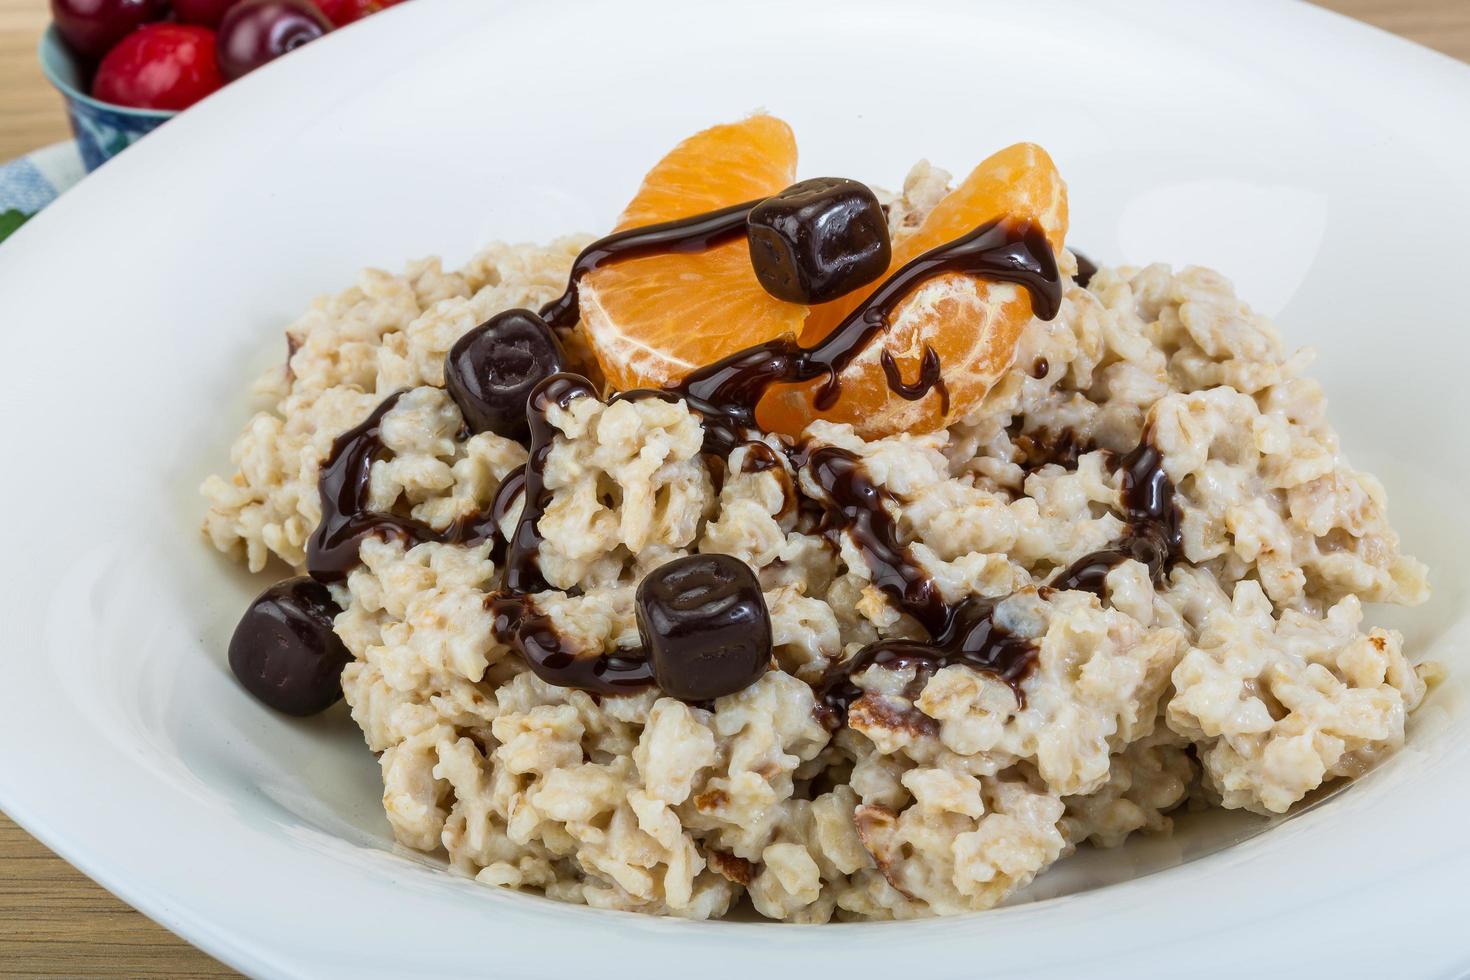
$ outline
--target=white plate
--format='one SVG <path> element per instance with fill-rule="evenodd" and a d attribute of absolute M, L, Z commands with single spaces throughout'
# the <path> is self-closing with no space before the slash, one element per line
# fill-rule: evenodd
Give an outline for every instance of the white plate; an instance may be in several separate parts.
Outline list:
<path fill-rule="evenodd" d="M 1470 333 L 1463 282 L 1470 215 L 1470 69 L 1305 5 L 930 3 L 645 0 L 567 5 L 417 0 L 271 66 L 178 119 L 80 185 L 0 249 L 6 559 L 0 580 L 0 807 L 124 899 L 227 962 L 261 976 L 744 977 L 859 970 L 865 976 L 1129 976 L 1161 972 L 1445 976 L 1470 967 L 1463 922 L 1470 853 L 1458 839 L 1470 801 L 1466 571 Z M 1104 259 L 1217 263 L 1298 342 L 1317 344 L 1335 420 L 1356 463 L 1383 476 L 1408 548 L 1432 564 L 1437 598 L 1413 615 L 1394 614 L 1416 652 L 1448 661 L 1454 673 L 1416 718 L 1409 748 L 1360 784 L 1264 835 L 1135 881 L 1074 891 L 1210 849 L 1206 831 L 1098 857 L 1047 887 L 1075 893 L 956 920 L 811 928 L 658 920 L 568 907 L 475 885 L 394 850 L 379 808 L 376 766 L 340 709 L 309 723 L 288 722 L 255 704 L 232 683 L 222 651 L 242 605 L 259 586 L 203 545 L 196 488 L 244 420 L 246 382 L 285 351 L 280 329 L 315 293 L 343 285 L 358 267 L 442 251 L 454 262 L 489 238 L 537 238 L 607 226 L 647 165 L 679 136 L 762 105 L 790 119 L 802 141 L 802 174 L 842 173 L 893 185 L 920 154 L 961 172 L 992 149 L 1024 137 L 1047 145 L 1071 184 L 1075 242 Z"/>

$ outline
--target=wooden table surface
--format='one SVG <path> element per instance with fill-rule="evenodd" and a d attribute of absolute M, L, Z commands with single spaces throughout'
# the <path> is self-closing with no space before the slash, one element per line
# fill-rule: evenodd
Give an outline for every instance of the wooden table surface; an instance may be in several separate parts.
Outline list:
<path fill-rule="evenodd" d="M 0 814 L 0 977 L 66 976 L 191 977 L 231 976 L 235 974 L 125 905 L 54 855 Z M 0 161 L 68 137 L 61 101 L 41 75 L 33 51 L 48 18 L 46 0 L 0 0 Z M 1470 0 L 1324 0 L 1323 5 L 1470 62 Z"/>

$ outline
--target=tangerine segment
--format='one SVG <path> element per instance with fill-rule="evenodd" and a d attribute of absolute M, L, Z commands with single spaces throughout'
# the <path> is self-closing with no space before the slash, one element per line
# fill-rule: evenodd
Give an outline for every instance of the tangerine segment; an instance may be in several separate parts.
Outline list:
<path fill-rule="evenodd" d="M 746 240 L 741 238 L 698 253 L 653 255 L 616 262 L 586 275 L 580 285 L 583 329 L 612 388 L 662 387 L 680 380 L 690 371 L 757 343 L 800 332 L 809 308 L 776 300 L 766 292 L 755 277 Z M 776 194 L 794 181 L 797 152 L 790 126 L 771 115 L 756 115 L 736 123 L 714 126 L 681 142 L 648 173 L 642 186 L 619 220 L 616 230 L 679 219 Z"/>
<path fill-rule="evenodd" d="M 939 429 L 974 409 L 1011 363 L 1019 334 L 1032 317 L 1030 295 L 1020 287 L 952 273 L 935 277 L 916 288 L 895 311 L 888 330 L 858 355 L 840 374 L 841 395 L 829 409 L 818 410 L 812 401 L 822 382 L 775 388 L 760 404 L 758 417 L 764 427 L 794 435 L 816 418 L 851 423 L 864 438 Z M 964 181 L 939 202 L 916 231 L 894 243 L 890 274 L 923 252 L 960 237 L 989 220 L 1008 215 L 1038 223 L 1056 253 L 1063 247 L 1068 221 L 1066 188 L 1048 154 L 1039 146 L 1023 143 L 1006 148 L 983 161 Z M 886 351 L 903 382 L 912 384 L 922 376 L 928 349 L 938 357 L 950 411 L 941 412 L 942 394 L 936 389 L 911 402 L 891 390 L 882 360 Z M 811 310 L 801 340 L 808 347 L 828 334 L 882 282 Z"/>
<path fill-rule="evenodd" d="M 1019 218 L 1029 218 L 1045 228 L 1053 248 L 1059 251 L 1067 229 L 1067 191 L 1049 155 L 1037 144 L 1018 143 L 997 152 L 978 164 L 961 184 L 939 201 L 915 231 L 894 241 L 888 275 L 922 253 L 960 237 L 986 221 L 1009 214 Z M 809 346 L 820 340 L 881 285 L 884 277 L 839 299 L 813 308 L 801 335 L 802 344 Z"/>

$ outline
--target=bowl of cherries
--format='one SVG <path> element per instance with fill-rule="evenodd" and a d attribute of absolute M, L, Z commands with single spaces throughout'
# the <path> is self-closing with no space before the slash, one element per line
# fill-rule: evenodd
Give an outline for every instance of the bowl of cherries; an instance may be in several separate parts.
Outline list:
<path fill-rule="evenodd" d="M 87 170 L 92 170 L 160 124 L 241 76 L 331 31 L 403 0 L 51 0 L 53 23 L 42 38 L 39 54 L 44 72 L 64 96 L 71 125 Z"/>

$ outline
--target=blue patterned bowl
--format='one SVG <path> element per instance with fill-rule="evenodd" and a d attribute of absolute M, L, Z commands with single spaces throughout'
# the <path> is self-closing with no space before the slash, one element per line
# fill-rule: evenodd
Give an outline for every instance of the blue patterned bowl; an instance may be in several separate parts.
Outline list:
<path fill-rule="evenodd" d="M 66 47 L 55 27 L 51 26 L 42 37 L 39 48 L 39 59 L 46 76 L 65 98 L 70 121 L 84 165 L 91 171 L 176 114 L 173 110 L 138 109 L 104 103 L 87 94 L 88 72 L 84 63 Z"/>

